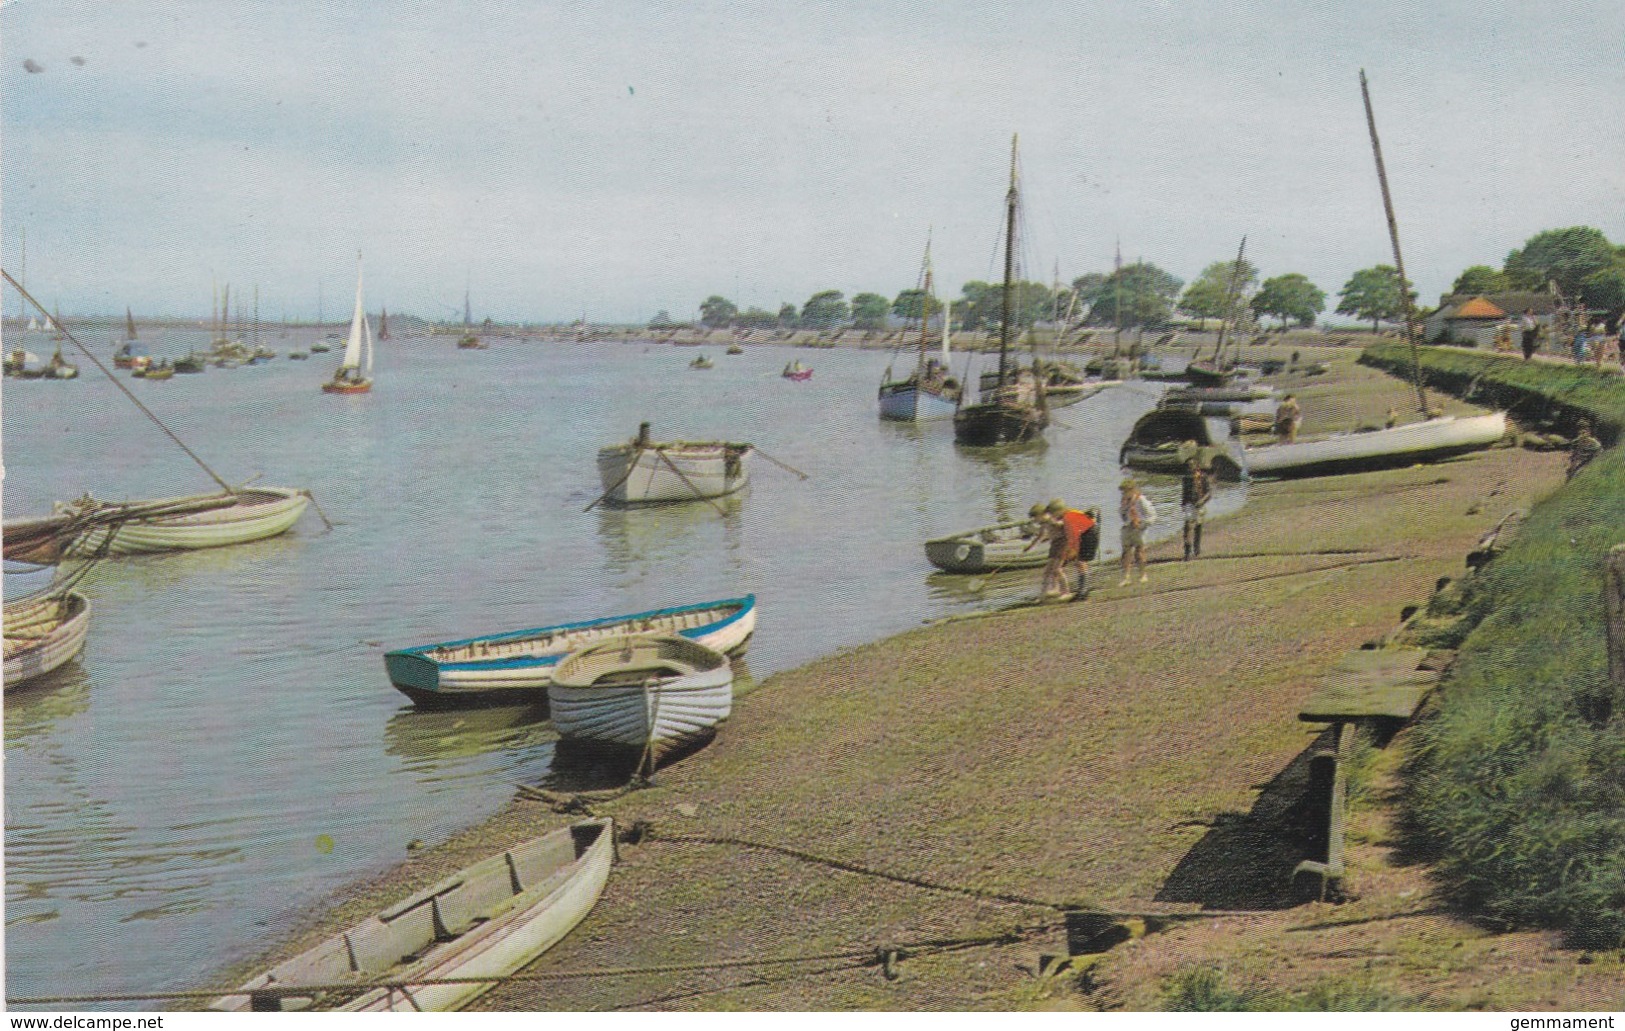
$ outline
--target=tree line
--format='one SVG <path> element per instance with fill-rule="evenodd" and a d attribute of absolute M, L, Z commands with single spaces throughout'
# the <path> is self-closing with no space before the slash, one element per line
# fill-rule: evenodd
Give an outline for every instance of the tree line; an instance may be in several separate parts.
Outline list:
<path fill-rule="evenodd" d="M 1254 264 L 1241 258 L 1212 262 L 1189 285 L 1151 262 L 1141 261 L 1079 276 L 1068 285 L 1052 286 L 1025 280 L 1013 284 L 1011 321 L 1018 329 L 1046 321 L 1101 327 L 1157 330 L 1171 325 L 1177 315 L 1198 320 L 1278 321 L 1279 326 L 1312 326 L 1327 306 L 1328 295 L 1302 273 L 1290 272 L 1263 279 Z M 1544 290 L 1553 283 L 1567 298 L 1579 298 L 1615 326 L 1625 305 L 1625 247 L 1613 245 L 1596 228 L 1576 227 L 1540 232 L 1509 253 L 1500 270 L 1487 265 L 1471 265 L 1453 282 L 1453 294 L 1483 294 L 1514 290 Z M 874 292 L 858 292 L 849 299 L 839 289 L 815 292 L 799 307 L 786 301 L 776 312 L 753 306 L 741 311 L 733 301 L 713 294 L 700 305 L 700 322 L 711 328 L 838 330 L 881 330 L 890 318 L 912 322 L 938 317 L 943 303 L 914 287 L 889 298 Z M 1337 294 L 1336 313 L 1379 325 L 1403 321 L 1407 292 L 1414 307 L 1417 294 L 1392 265 L 1380 264 L 1356 271 Z M 949 310 L 954 327 L 969 331 L 996 329 L 1003 322 L 1003 285 L 973 280 L 964 284 Z M 662 311 L 650 325 L 673 325 Z"/>

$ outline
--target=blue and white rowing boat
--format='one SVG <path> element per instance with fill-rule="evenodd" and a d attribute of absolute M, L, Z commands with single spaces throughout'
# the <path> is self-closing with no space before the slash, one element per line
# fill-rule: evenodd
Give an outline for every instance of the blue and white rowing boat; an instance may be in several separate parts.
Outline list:
<path fill-rule="evenodd" d="M 545 703 L 555 667 L 566 655 L 607 639 L 623 635 L 676 634 L 733 657 L 744 654 L 756 623 L 755 595 L 503 633 L 390 651 L 383 657 L 391 683 L 421 708 L 436 708 Z"/>

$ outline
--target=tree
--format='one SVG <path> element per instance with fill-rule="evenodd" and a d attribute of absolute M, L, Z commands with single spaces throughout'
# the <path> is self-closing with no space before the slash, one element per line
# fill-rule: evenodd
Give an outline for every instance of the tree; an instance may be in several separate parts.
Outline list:
<path fill-rule="evenodd" d="M 1401 292 L 1398 271 L 1392 266 L 1380 264 L 1356 272 L 1339 293 L 1340 303 L 1336 312 L 1372 321 L 1374 333 L 1380 321 L 1400 321 L 1405 313 L 1405 299 Z M 1406 287 L 1414 300 L 1414 291 L 1407 282 Z"/>
<path fill-rule="evenodd" d="M 735 325 L 750 329 L 766 329 L 776 327 L 778 320 L 777 316 L 770 312 L 756 306 L 752 306 L 738 315 L 735 321 Z"/>
<path fill-rule="evenodd" d="M 963 327 L 968 330 L 998 328 L 1003 322 L 1003 285 L 971 280 L 962 287 L 963 299 L 956 303 Z M 1051 288 L 1043 284 L 1029 281 L 1019 281 L 1012 284 L 1012 330 L 1019 330 L 1052 314 L 1054 293 Z"/>
<path fill-rule="evenodd" d="M 787 329 L 794 328 L 798 322 L 798 313 L 795 305 L 784 301 L 779 309 L 778 320 L 780 327 Z"/>
<path fill-rule="evenodd" d="M 1325 310 L 1327 296 L 1306 277 L 1297 273 L 1289 273 L 1266 280 L 1251 302 L 1252 312 L 1261 317 L 1267 315 L 1279 318 L 1284 326 L 1291 319 L 1303 326 L 1311 326 L 1320 312 Z"/>
<path fill-rule="evenodd" d="M 836 290 L 826 290 L 813 295 L 802 307 L 800 322 L 803 327 L 816 330 L 829 330 L 844 324 L 849 316 L 849 308 L 844 298 L 844 293 Z"/>
<path fill-rule="evenodd" d="M 1106 275 L 1096 274 L 1079 277 L 1073 285 L 1081 303 L 1090 304 L 1090 314 L 1086 321 L 1089 325 L 1155 328 L 1167 324 L 1172 313 L 1183 282 L 1150 262 L 1136 262 Z M 1122 311 L 1119 319 L 1119 297 Z"/>
<path fill-rule="evenodd" d="M 701 321 L 707 326 L 713 328 L 720 328 L 730 326 L 737 315 L 738 309 L 734 303 L 718 295 L 713 295 L 700 305 Z"/>
<path fill-rule="evenodd" d="M 1232 314 L 1231 303 L 1237 311 L 1245 307 L 1257 286 L 1258 279 L 1255 267 L 1244 259 L 1239 262 L 1233 259 L 1211 263 L 1185 290 L 1178 303 L 1179 310 L 1200 319 L 1217 318 L 1222 319 Z M 1234 282 L 1235 298 L 1230 294 Z"/>
<path fill-rule="evenodd" d="M 673 325 L 668 311 L 662 309 L 652 318 L 649 324 L 650 328 L 667 328 Z"/>
<path fill-rule="evenodd" d="M 1588 277 L 1608 269 L 1616 263 L 1617 251 L 1600 231 L 1588 226 L 1543 231 L 1530 238 L 1523 247 L 1508 254 L 1503 270 L 1511 285 L 1518 289 L 1543 290 L 1552 281 L 1565 296 L 1577 295 Z"/>
<path fill-rule="evenodd" d="M 922 318 L 922 314 L 927 318 L 934 316 L 942 309 L 942 303 L 935 298 L 928 295 L 921 289 L 910 289 L 900 292 L 892 304 L 891 311 L 897 318 L 916 323 Z"/>
<path fill-rule="evenodd" d="M 869 292 L 856 294 L 852 300 L 851 310 L 854 328 L 865 330 L 876 330 L 884 327 L 886 316 L 892 304 L 883 296 Z"/>
<path fill-rule="evenodd" d="M 1451 288 L 1451 293 L 1455 295 L 1471 295 L 1476 296 L 1507 291 L 1511 287 L 1505 274 L 1489 266 L 1483 265 L 1474 265 L 1464 270 L 1457 278 Z"/>

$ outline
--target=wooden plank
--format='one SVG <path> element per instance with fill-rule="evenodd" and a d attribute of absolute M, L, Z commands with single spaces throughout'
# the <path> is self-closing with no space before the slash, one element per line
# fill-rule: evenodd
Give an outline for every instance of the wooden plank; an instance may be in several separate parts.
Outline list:
<path fill-rule="evenodd" d="M 1334 722 L 1372 717 L 1410 718 L 1439 677 L 1438 671 L 1418 669 L 1428 654 L 1422 649 L 1371 649 L 1350 652 L 1327 674 L 1300 710 L 1299 719 L 1308 722 Z"/>

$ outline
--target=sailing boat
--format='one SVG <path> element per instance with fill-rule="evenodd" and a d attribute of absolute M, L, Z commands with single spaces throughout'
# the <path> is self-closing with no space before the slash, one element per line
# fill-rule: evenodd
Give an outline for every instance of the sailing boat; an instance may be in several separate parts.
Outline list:
<path fill-rule="evenodd" d="M 370 374 L 372 366 L 372 339 L 370 325 L 364 312 L 361 256 L 358 251 L 358 276 L 355 306 L 343 360 L 332 379 L 322 385 L 323 392 L 349 394 L 370 392 L 372 384 Z"/>
<path fill-rule="evenodd" d="M 125 340 L 114 352 L 113 363 L 116 368 L 135 369 L 143 369 L 151 363 L 145 348 L 137 341 L 137 332 L 130 309 L 127 307 Z"/>
<path fill-rule="evenodd" d="M 390 339 L 387 323 L 387 308 L 381 308 L 380 321 L 380 328 L 377 335 L 377 340 L 382 341 Z"/>
<path fill-rule="evenodd" d="M 474 332 L 472 320 L 469 292 L 465 289 L 465 304 L 463 322 L 463 333 L 456 344 L 459 349 L 483 349 L 487 347 Z"/>
<path fill-rule="evenodd" d="M 1039 437 L 1050 421 L 1042 380 L 1029 369 L 1023 369 L 1008 356 L 1011 333 L 1016 270 L 1015 265 L 1016 229 L 1019 210 L 1019 192 L 1017 174 L 1017 138 L 1013 135 L 1010 184 L 1006 199 L 1006 232 L 998 375 L 992 390 L 983 392 L 981 402 L 971 405 L 962 404 L 954 414 L 955 437 L 958 443 L 970 446 L 991 446 L 1028 441 Z"/>
<path fill-rule="evenodd" d="M 933 274 L 929 239 L 923 261 L 919 350 L 916 367 L 906 379 L 892 382 L 892 370 L 888 366 L 878 393 L 880 418 L 898 421 L 920 421 L 953 417 L 960 397 L 960 386 L 949 374 L 949 333 L 950 310 L 946 305 L 942 309 L 943 326 L 941 359 L 928 355 L 928 326 L 930 309 L 934 300 Z"/>

